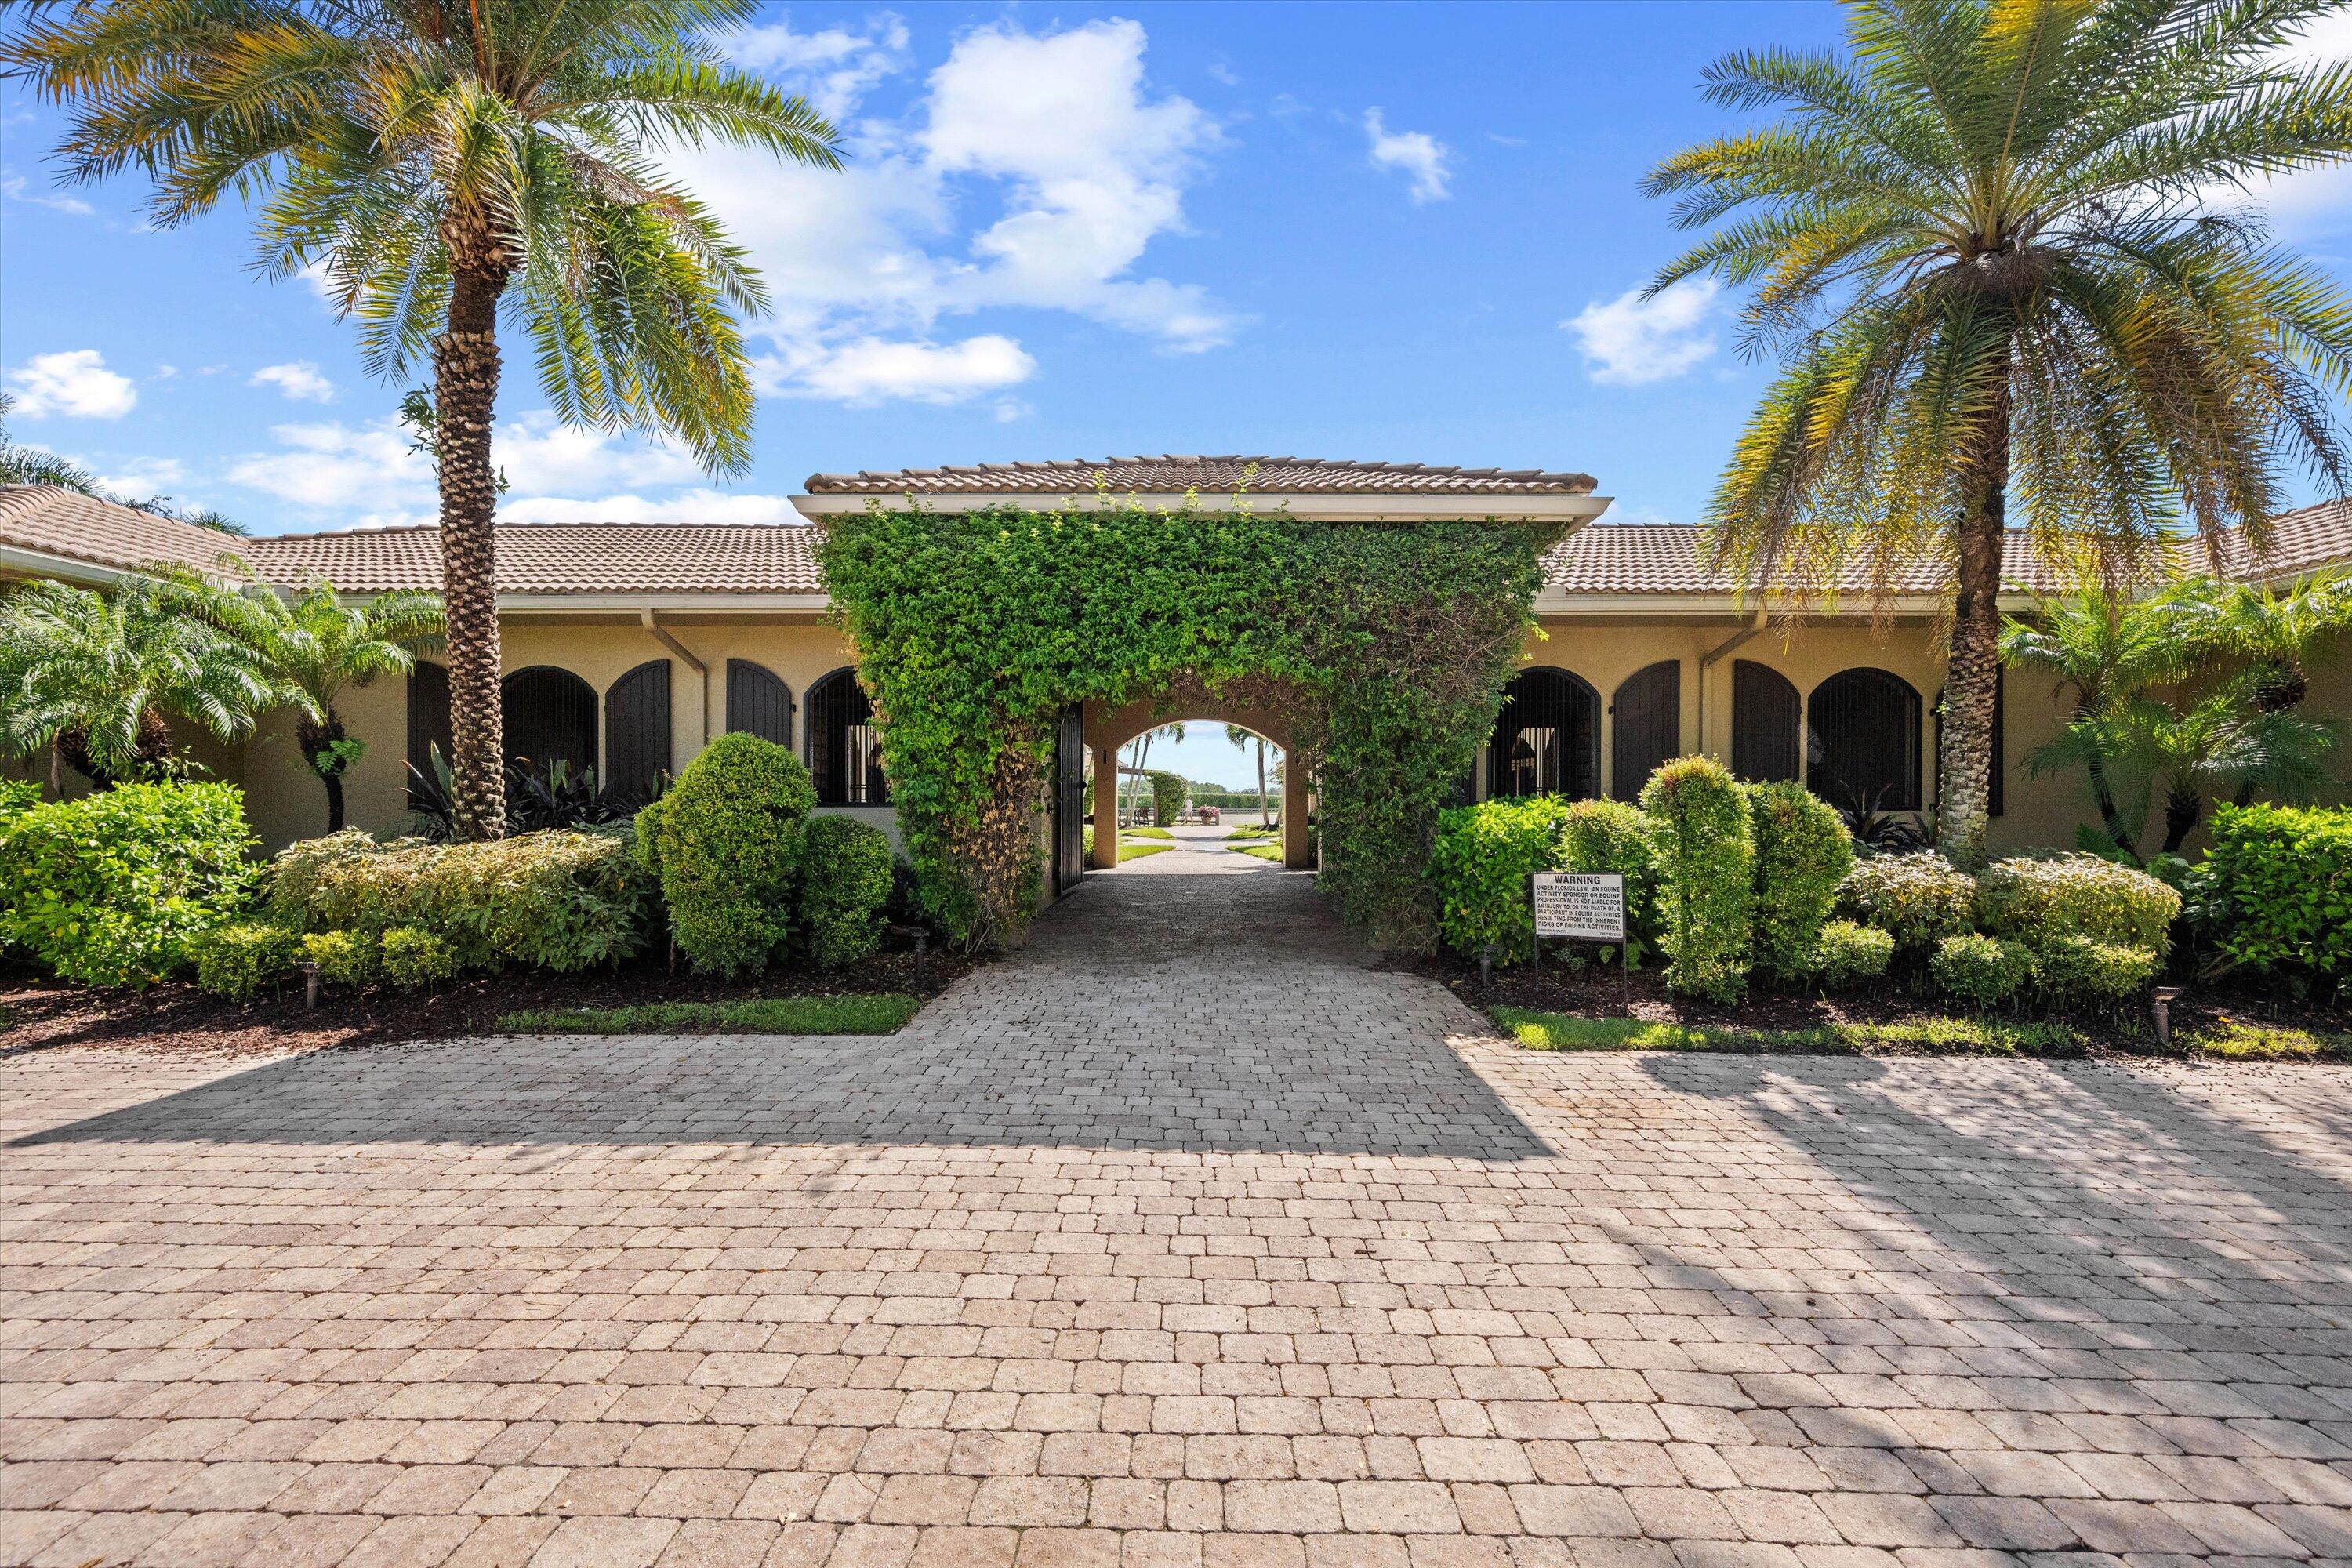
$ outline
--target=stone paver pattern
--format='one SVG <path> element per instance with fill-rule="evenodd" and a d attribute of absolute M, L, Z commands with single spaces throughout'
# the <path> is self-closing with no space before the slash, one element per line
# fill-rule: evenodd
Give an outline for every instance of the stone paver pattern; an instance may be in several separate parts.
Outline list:
<path fill-rule="evenodd" d="M 1306 876 L 1128 876 L 1091 878 L 1016 959 L 971 975 L 894 1038 L 488 1040 L 228 1061 L 66 1049 L 0 1064 L 0 1563 L 507 1565 L 1115 1565 L 1118 1568 L 1976 1568 L 1979 1563 L 2352 1560 L 2352 1079 L 2335 1069 L 2158 1070 L 1979 1060 L 1534 1055 L 1506 1047 L 1440 985 L 1377 967 L 1333 926 Z"/>

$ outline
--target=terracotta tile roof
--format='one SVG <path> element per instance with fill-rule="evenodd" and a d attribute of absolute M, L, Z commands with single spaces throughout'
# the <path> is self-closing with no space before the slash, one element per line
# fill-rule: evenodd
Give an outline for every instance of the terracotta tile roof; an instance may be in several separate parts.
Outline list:
<path fill-rule="evenodd" d="M 497 531 L 497 587 L 501 594 L 646 593 L 814 594 L 824 591 L 815 554 L 822 531 L 805 524 L 747 525 L 533 523 L 499 525 Z M 373 592 L 441 586 L 439 531 L 428 526 L 254 539 L 245 553 L 263 577 L 286 584 L 321 574 L 344 590 Z"/>
<path fill-rule="evenodd" d="M 159 561 L 205 570 L 214 569 L 222 554 L 240 552 L 246 542 L 214 531 L 90 497 L 51 484 L 0 486 L 0 543 L 110 568 L 128 568 Z"/>
<path fill-rule="evenodd" d="M 1094 490 L 1099 480 L 1116 493 L 1229 495 L 1244 483 L 1245 469 L 1256 466 L 1245 481 L 1253 492 L 1265 494 L 1589 495 L 1597 481 L 1582 473 L 1339 461 L 1286 457 L 1160 455 L 1087 460 L 1007 463 L 810 476 L 805 488 L 810 494 L 1072 494 Z"/>
<path fill-rule="evenodd" d="M 2260 579 L 2292 576 L 2329 565 L 2352 564 L 2352 498 L 2341 498 L 2275 516 L 2270 525 L 2270 548 L 2263 557 L 2253 557 L 2234 532 L 2226 537 L 2220 553 L 2221 568 L 2233 577 Z"/>

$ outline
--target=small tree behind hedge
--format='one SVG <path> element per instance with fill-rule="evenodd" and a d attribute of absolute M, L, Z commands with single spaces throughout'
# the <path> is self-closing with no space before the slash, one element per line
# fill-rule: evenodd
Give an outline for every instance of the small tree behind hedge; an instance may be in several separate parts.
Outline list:
<path fill-rule="evenodd" d="M 1171 772 L 1154 770 L 1148 774 L 1152 793 L 1153 825 L 1166 827 L 1178 821 L 1185 809 L 1189 798 L 1190 784 L 1181 774 Z"/>
<path fill-rule="evenodd" d="M 1779 981 L 1797 981 L 1811 970 L 1822 926 L 1854 858 L 1850 837 L 1840 814 L 1803 786 L 1791 781 L 1752 785 L 1748 792 L 1756 858 L 1755 958 L 1759 967 Z"/>
<path fill-rule="evenodd" d="M 1726 1002 L 1736 1000 L 1744 989 L 1753 923 L 1755 850 L 1749 812 L 1740 786 L 1721 764 L 1706 757 L 1684 757 L 1660 767 L 1642 792 L 1641 808 L 1651 821 L 1658 879 L 1658 904 L 1662 942 L 1670 957 L 1665 977 L 1672 989 Z"/>
<path fill-rule="evenodd" d="M 846 816 L 825 816 L 812 818 L 805 828 L 802 921 L 811 959 L 821 968 L 833 968 L 869 955 L 879 946 L 884 930 L 884 912 L 893 890 L 894 863 L 887 836 L 878 828 Z"/>
<path fill-rule="evenodd" d="M 686 767 L 670 793 L 638 814 L 639 851 L 658 874 L 677 945 L 698 970 L 731 975 L 761 968 L 785 947 L 792 935 L 803 868 L 806 821 L 815 795 L 805 768 L 787 749 L 749 733 L 734 732 L 715 739 Z"/>

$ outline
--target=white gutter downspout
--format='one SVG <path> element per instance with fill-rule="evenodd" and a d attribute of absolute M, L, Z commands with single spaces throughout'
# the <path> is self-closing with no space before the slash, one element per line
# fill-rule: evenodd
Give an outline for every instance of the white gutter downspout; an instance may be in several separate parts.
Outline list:
<path fill-rule="evenodd" d="M 1768 610 L 1760 596 L 1752 623 L 1702 656 L 1697 666 L 1697 734 L 1696 753 L 1706 753 L 1706 672 L 1713 666 L 1765 630 Z"/>
<path fill-rule="evenodd" d="M 699 739 L 698 750 L 708 746 L 709 740 L 709 672 L 708 665 L 688 648 L 659 623 L 656 611 L 652 606 L 644 606 L 640 612 L 642 626 L 668 650 L 688 664 L 699 676 L 698 730 Z"/>

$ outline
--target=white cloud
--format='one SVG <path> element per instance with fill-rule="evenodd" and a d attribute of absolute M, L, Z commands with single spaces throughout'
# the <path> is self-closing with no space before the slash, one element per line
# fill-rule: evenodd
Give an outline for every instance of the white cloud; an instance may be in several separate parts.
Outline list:
<path fill-rule="evenodd" d="M 814 347 L 803 344 L 762 364 L 773 391 L 866 405 L 896 398 L 945 405 L 1018 384 L 1035 374 L 1036 363 L 1014 340 L 999 334 L 983 334 L 951 343 L 863 338 Z"/>
<path fill-rule="evenodd" d="M 740 65 L 767 72 L 787 89 L 807 99 L 813 108 L 838 128 L 868 90 L 908 64 L 908 30 L 898 16 L 883 12 L 856 31 L 836 26 L 811 34 L 794 34 L 787 17 L 770 25 L 746 29 L 728 41 L 727 51 Z"/>
<path fill-rule="evenodd" d="M 2352 231 L 2352 163 L 2337 163 L 2325 167 L 2250 182 L 2246 188 L 2222 187 L 2205 193 L 2212 204 L 2229 208 L 2251 205 L 2269 221 L 2277 234 L 2289 240 L 2305 240 Z M 2285 62 L 2304 68 L 2352 60 L 2352 11 L 2337 11 L 2315 20 L 2283 54 Z"/>
<path fill-rule="evenodd" d="M 314 362 L 298 361 L 267 366 L 256 371 L 247 382 L 252 386 L 274 386 L 288 399 L 325 403 L 332 401 L 336 390 L 333 383 L 321 373 Z"/>
<path fill-rule="evenodd" d="M 177 458 L 144 457 L 130 458 L 117 465 L 101 467 L 96 477 L 102 487 L 114 493 L 137 497 L 170 493 L 186 481 L 186 468 Z"/>
<path fill-rule="evenodd" d="M 1453 153 L 1446 144 L 1422 132 L 1388 132 L 1380 108 L 1367 110 L 1362 123 L 1369 141 L 1370 163 L 1375 168 L 1402 172 L 1409 177 L 1410 199 L 1418 205 L 1447 197 Z"/>
<path fill-rule="evenodd" d="M 281 446 L 278 452 L 250 455 L 231 463 L 227 476 L 232 482 L 259 490 L 300 507 L 328 510 L 364 502 L 382 505 L 428 500 L 434 489 L 430 462 L 410 448 L 410 436 L 394 423 L 388 421 L 356 429 L 337 422 L 276 426 L 271 431 Z"/>
<path fill-rule="evenodd" d="M 1718 345 L 1708 326 L 1721 286 L 1711 279 L 1679 282 L 1651 300 L 1643 300 L 1636 288 L 1607 302 L 1591 302 L 1562 326 L 1576 335 L 1592 381 L 1606 384 L 1640 385 L 1674 378 L 1688 372 L 1712 355 Z"/>
<path fill-rule="evenodd" d="M 732 494 L 699 488 L 666 499 L 656 500 L 624 492 L 589 500 L 547 496 L 500 506 L 499 516 L 502 521 L 529 522 L 591 521 L 681 524 L 771 524 L 800 521 L 787 497 L 763 494 Z"/>
<path fill-rule="evenodd" d="M 37 355 L 6 374 L 16 400 L 15 414 L 32 419 L 52 415 L 104 419 L 121 418 L 136 406 L 137 390 L 131 379 L 106 369 L 101 353 L 96 350 L 77 350 Z"/>
<path fill-rule="evenodd" d="M 0 177 L 0 195 L 11 200 L 45 207 L 74 216 L 93 216 L 94 208 L 88 203 L 77 198 L 35 189 L 25 177 L 16 175 Z"/>

